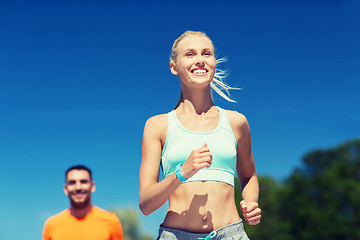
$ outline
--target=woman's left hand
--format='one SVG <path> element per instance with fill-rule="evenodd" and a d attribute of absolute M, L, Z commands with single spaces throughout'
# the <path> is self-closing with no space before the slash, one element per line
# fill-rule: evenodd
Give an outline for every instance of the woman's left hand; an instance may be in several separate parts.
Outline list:
<path fill-rule="evenodd" d="M 250 225 L 256 225 L 260 223 L 261 215 L 261 210 L 257 202 L 250 202 L 243 200 L 240 202 L 240 206 L 242 213 L 242 214 L 246 223 Z"/>

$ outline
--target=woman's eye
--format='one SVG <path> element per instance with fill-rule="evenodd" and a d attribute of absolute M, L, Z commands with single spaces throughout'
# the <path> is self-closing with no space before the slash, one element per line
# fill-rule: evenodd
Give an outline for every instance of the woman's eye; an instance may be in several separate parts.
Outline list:
<path fill-rule="evenodd" d="M 191 52 L 190 52 L 185 55 L 187 56 L 193 56 L 195 55 Z"/>

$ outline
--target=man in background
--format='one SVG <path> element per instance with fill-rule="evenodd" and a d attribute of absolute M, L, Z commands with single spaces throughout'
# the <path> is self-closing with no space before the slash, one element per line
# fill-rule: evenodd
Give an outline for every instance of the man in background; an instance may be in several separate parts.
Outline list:
<path fill-rule="evenodd" d="M 68 169 L 65 174 L 65 179 L 64 192 L 69 197 L 70 203 L 70 207 L 55 215 L 46 220 L 43 230 L 43 240 L 123 240 L 123 230 L 119 219 L 115 214 L 104 210 L 96 206 L 92 205 L 91 199 L 91 195 L 95 190 L 95 183 L 92 178 L 92 173 L 90 169 L 83 165 L 76 165 Z"/>

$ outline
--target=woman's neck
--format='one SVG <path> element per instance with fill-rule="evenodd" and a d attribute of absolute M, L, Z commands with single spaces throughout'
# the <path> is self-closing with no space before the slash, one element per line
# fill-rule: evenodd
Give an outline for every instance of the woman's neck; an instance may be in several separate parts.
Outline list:
<path fill-rule="evenodd" d="M 199 115 L 204 114 L 202 113 L 207 113 L 214 105 L 211 95 L 210 88 L 206 89 L 197 89 L 190 91 L 186 91 L 182 90 L 183 92 L 183 100 L 179 106 L 177 111 L 180 111 L 186 114 L 187 113 L 195 113 Z"/>

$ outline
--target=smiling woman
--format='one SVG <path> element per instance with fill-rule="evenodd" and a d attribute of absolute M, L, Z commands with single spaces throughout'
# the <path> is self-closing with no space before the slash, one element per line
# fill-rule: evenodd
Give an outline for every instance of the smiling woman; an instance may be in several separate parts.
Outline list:
<path fill-rule="evenodd" d="M 241 114 L 235 111 L 226 110 L 214 105 L 211 93 L 212 86 L 220 95 L 230 100 L 220 89 L 215 87 L 214 81 L 226 91 L 232 89 L 216 77 L 216 62 L 213 44 L 209 37 L 201 32 L 187 31 L 175 41 L 170 58 L 170 69 L 173 74 L 179 77 L 181 88 L 180 98 L 174 109 L 166 114 L 157 115 L 148 119 L 145 125 L 143 136 L 141 164 L 139 178 L 139 207 L 146 216 L 161 207 L 165 202 L 169 200 L 169 209 L 161 226 L 158 239 L 248 239 L 243 227 L 243 223 L 237 211 L 234 196 L 234 178 L 237 173 L 242 184 L 242 197 L 241 208 L 245 221 L 249 224 L 259 224 L 261 216 L 261 211 L 257 203 L 259 193 L 259 189 L 254 160 L 252 155 L 250 131 L 247 119 Z M 159 172 L 161 166 L 165 178 L 159 182 Z"/>

